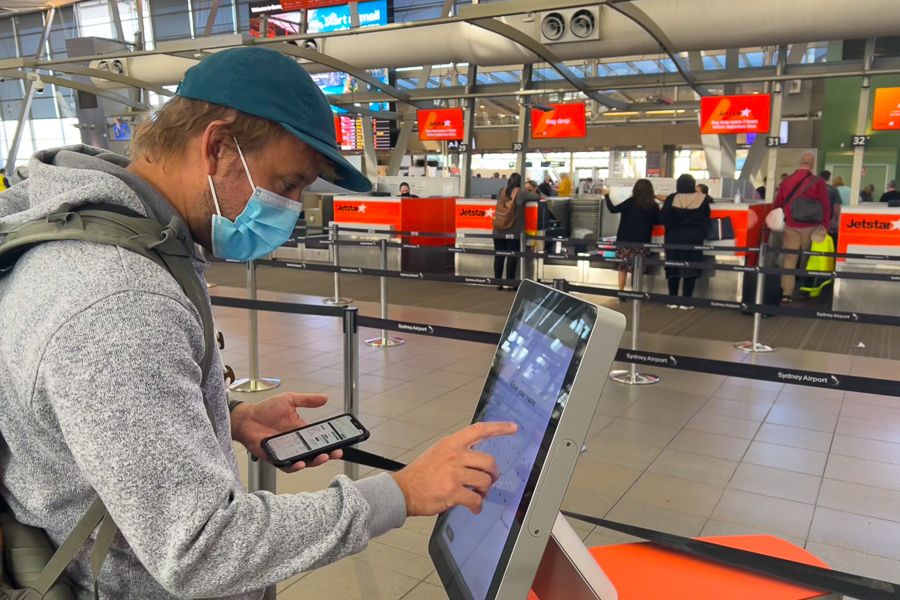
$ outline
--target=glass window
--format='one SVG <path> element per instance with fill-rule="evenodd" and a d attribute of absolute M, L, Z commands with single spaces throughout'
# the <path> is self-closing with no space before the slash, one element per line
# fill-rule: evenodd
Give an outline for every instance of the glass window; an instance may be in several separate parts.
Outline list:
<path fill-rule="evenodd" d="M 80 37 L 98 37 L 110 39 L 115 37 L 111 21 L 109 7 L 105 1 L 90 0 L 74 5 L 77 11 Z"/>
<path fill-rule="evenodd" d="M 75 17 L 75 7 L 71 6 L 57 8 L 49 36 L 49 40 L 50 50 L 52 58 L 64 58 L 68 56 L 66 41 L 68 39 L 79 37 Z"/>
<path fill-rule="evenodd" d="M 21 55 L 31 57 L 35 56 L 38 52 L 38 47 L 42 34 L 44 25 L 43 18 L 43 13 L 38 12 L 22 15 L 15 17 L 17 33 L 19 39 Z M 41 56 L 45 55 L 43 47 L 40 51 Z"/>
<path fill-rule="evenodd" d="M 233 33 L 234 27 L 232 8 L 233 0 L 221 0 L 216 15 L 215 23 L 213 29 L 213 34 Z M 193 15 L 194 21 L 194 28 L 198 35 L 202 35 L 205 29 L 213 0 L 192 0 Z"/>
<path fill-rule="evenodd" d="M 18 56 L 18 52 L 14 34 L 12 18 L 0 19 L 0 58 L 13 58 Z"/>
<path fill-rule="evenodd" d="M 82 142 L 81 133 L 77 126 L 78 122 L 78 118 L 63 118 L 61 121 L 62 131 L 65 145 L 79 144 Z"/>
<path fill-rule="evenodd" d="M 51 119 L 55 120 L 58 116 L 54 91 L 52 85 L 48 85 L 42 93 L 35 90 L 31 107 L 31 118 L 42 120 Z"/>
<path fill-rule="evenodd" d="M 21 101 L 24 97 L 24 91 L 22 81 L 14 79 L 11 79 L 0 82 L 0 116 L 4 121 L 9 120 L 18 120 Z"/>
<path fill-rule="evenodd" d="M 189 17 L 189 9 L 187 0 L 150 0 L 150 10 L 156 42 L 167 40 L 191 38 L 191 23 Z"/>

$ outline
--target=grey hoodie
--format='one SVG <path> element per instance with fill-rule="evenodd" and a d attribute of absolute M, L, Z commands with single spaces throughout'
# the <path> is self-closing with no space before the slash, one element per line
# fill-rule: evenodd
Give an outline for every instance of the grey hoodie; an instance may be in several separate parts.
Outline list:
<path fill-rule="evenodd" d="M 263 587 L 362 550 L 370 539 L 404 523 L 406 509 L 401 491 L 389 476 L 381 475 L 354 483 L 341 475 L 328 489 L 315 493 L 291 495 L 246 492 L 240 483 L 232 442 L 221 361 L 215 360 L 206 384 L 201 388 L 199 363 L 204 349 L 199 315 L 171 276 L 152 261 L 116 247 L 84 242 L 50 242 L 28 251 L 0 281 L 0 492 L 21 522 L 44 528 L 59 545 L 99 493 L 120 529 L 100 576 L 101 597 L 118 599 L 209 598 L 258 598 Z M 167 224 L 174 219 L 178 233 L 190 242 L 190 232 L 166 200 L 144 181 L 124 169 L 128 159 L 89 147 L 78 146 L 38 153 L 31 162 L 24 181 L 0 195 L 0 223 L 14 223 L 45 217 L 65 203 L 76 206 L 94 202 L 118 203 Z M 87 547 L 67 572 L 80 598 L 92 598 Z M 193 260 L 201 281 L 207 263 L 197 254 Z"/>

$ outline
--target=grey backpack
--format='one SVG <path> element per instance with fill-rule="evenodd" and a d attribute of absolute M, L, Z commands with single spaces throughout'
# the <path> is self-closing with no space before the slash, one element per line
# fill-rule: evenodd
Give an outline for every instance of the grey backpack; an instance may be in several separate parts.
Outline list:
<path fill-rule="evenodd" d="M 139 254 L 159 264 L 173 276 L 199 313 L 203 327 L 205 349 L 201 363 L 202 381 L 206 381 L 215 354 L 213 348 L 215 342 L 211 310 L 201 283 L 190 261 L 191 250 L 178 239 L 173 226 L 164 226 L 127 208 L 109 205 L 89 205 L 72 209 L 65 207 L 43 219 L 15 225 L 0 225 L 0 277 L 11 271 L 17 259 L 28 249 L 49 241 L 77 240 L 114 245 Z M 7 506 L 0 506 L 0 545 L 3 551 L 0 566 L 0 600 L 74 600 L 74 594 L 61 575 L 97 529 L 90 559 L 90 565 L 94 580 L 94 597 L 99 598 L 97 578 L 118 529 L 99 496 L 56 551 L 43 530 L 18 523 Z"/>

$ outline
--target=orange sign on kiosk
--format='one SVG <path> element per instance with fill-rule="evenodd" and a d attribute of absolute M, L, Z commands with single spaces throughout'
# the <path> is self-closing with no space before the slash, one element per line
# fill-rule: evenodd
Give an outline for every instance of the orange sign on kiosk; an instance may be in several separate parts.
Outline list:
<path fill-rule="evenodd" d="M 496 208 L 496 200 L 488 199 L 466 199 L 458 198 L 455 204 L 455 232 L 491 232 L 493 228 L 493 220 Z M 538 207 L 537 202 L 528 202 L 525 206 L 525 228 L 527 233 L 533 234 L 537 232 L 538 216 Z"/>
<path fill-rule="evenodd" d="M 900 130 L 900 87 L 892 88 L 880 88 L 876 89 L 873 111 L 872 130 Z"/>
<path fill-rule="evenodd" d="M 348 224 L 375 225 L 392 226 L 399 230 L 401 229 L 401 198 L 394 198 L 360 197 L 362 198 L 335 198 L 333 203 L 334 221 L 339 224 Z"/>
<path fill-rule="evenodd" d="M 701 97 L 701 134 L 711 134 L 768 133 L 770 129 L 770 96 L 766 94 L 711 96 Z"/>

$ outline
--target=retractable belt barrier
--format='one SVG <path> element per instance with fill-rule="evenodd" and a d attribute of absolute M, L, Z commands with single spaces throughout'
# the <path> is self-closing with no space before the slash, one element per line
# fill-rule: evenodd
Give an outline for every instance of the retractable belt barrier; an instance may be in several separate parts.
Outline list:
<path fill-rule="evenodd" d="M 695 372 L 830 389 L 900 397 L 900 381 L 870 378 L 849 375 L 793 369 L 653 352 L 620 348 L 617 353 L 616 360 L 623 363 L 647 365 Z M 500 333 L 362 316 L 357 317 L 358 326 L 450 339 L 496 345 L 500 339 Z M 229 307 L 304 314 L 315 314 L 312 310 L 331 316 L 342 309 L 308 305 L 294 305 L 283 302 L 259 301 L 214 296 L 210 299 L 214 305 Z"/>
<path fill-rule="evenodd" d="M 614 289 L 572 284 L 566 283 L 565 291 L 609 297 L 625 300 L 637 299 L 654 303 L 686 305 L 698 307 L 740 311 L 744 313 L 787 316 L 807 319 L 893 326 L 900 326 L 900 317 L 888 315 L 803 308 L 791 306 L 779 306 L 722 300 L 677 296 L 648 292 L 619 291 Z M 424 272 L 387 270 L 361 267 L 336 267 L 326 264 L 279 260 L 260 260 L 256 262 L 260 266 L 346 274 L 481 285 L 517 286 L 518 280 Z M 807 271 L 775 269 L 726 265 L 730 270 L 754 273 L 809 275 Z M 611 265 L 622 264 L 623 259 L 603 259 Z M 900 282 L 900 274 L 895 280 Z"/>
<path fill-rule="evenodd" d="M 563 515 L 600 527 L 616 531 L 654 543 L 667 549 L 691 556 L 715 561 L 729 566 L 751 571 L 764 576 L 803 586 L 828 592 L 841 594 L 864 600 L 887 600 L 900 598 L 900 585 L 889 582 L 797 562 L 713 543 L 567 511 L 562 511 Z M 342 460 L 391 472 L 397 471 L 405 467 L 403 463 L 355 448 L 346 448 Z"/>

